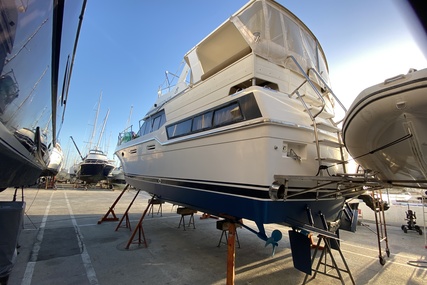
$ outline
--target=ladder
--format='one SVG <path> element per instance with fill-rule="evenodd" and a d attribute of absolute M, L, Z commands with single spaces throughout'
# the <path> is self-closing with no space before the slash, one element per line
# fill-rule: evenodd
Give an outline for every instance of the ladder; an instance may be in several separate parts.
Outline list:
<path fill-rule="evenodd" d="M 335 115 L 326 110 L 326 102 L 324 98 L 326 94 L 330 94 L 340 106 L 345 113 L 348 111 L 333 92 L 332 90 L 316 70 L 311 67 L 306 73 L 294 56 L 290 56 L 286 59 L 291 59 L 298 68 L 305 79 L 290 95 L 291 98 L 294 94 L 301 102 L 304 108 L 304 110 L 309 116 L 312 122 L 311 126 L 313 127 L 317 157 L 316 159 L 319 164 L 319 174 L 322 175 L 321 170 L 327 170 L 327 166 L 323 164 L 341 164 L 343 168 L 343 173 L 347 172 L 345 164 L 346 162 L 344 155 L 344 145 L 341 138 L 341 130 L 337 126 L 342 120 L 335 122 L 333 119 Z M 341 158 L 339 159 L 321 156 L 321 146 L 327 147 L 331 147 L 339 149 Z M 330 133 L 336 136 L 336 140 L 319 139 L 319 129 Z M 314 92 L 315 92 L 316 96 L 306 95 L 300 93 L 300 90 L 307 82 Z M 318 89 L 313 81 L 310 77 L 310 72 L 323 84 L 322 93 Z M 325 119 L 321 121 L 316 120 L 317 117 Z"/>
<path fill-rule="evenodd" d="M 337 126 L 344 120 L 335 121 L 332 119 L 336 116 L 325 109 L 327 104 L 324 97 L 329 97 L 329 95 L 337 102 L 345 114 L 347 110 L 317 71 L 313 68 L 309 68 L 307 72 L 303 69 L 294 56 L 288 56 L 286 60 L 291 59 L 305 79 L 289 96 L 290 98 L 295 95 L 297 96 L 311 120 L 314 134 L 317 158 L 319 165 L 319 170 L 315 178 L 311 177 L 313 182 L 319 185 L 305 191 L 324 191 L 333 193 L 322 193 L 328 195 L 334 193 L 331 189 L 333 185 L 345 185 L 345 177 L 349 178 L 354 175 L 347 173 L 345 156 L 341 130 Z M 378 189 L 379 193 L 379 198 L 374 210 L 375 214 L 378 242 L 380 264 L 384 266 L 385 262 L 384 256 L 382 253 L 381 243 L 385 242 L 386 246 L 385 251 L 388 257 L 391 255 L 388 247 L 388 242 L 384 211 L 384 204 L 381 197 L 381 186 L 365 184 L 369 180 L 365 179 L 365 181 L 360 181 L 364 186 L 358 189 L 358 191 L 363 190 L 365 186 L 371 188 L 373 197 Z M 319 179 L 323 174 L 323 170 L 327 170 L 330 166 L 342 164 L 343 174 L 337 174 L 342 177 L 342 181 L 332 181 L 321 184 Z M 340 159 L 321 156 L 321 146 L 331 147 L 339 149 L 340 155 Z M 307 82 L 316 96 L 301 94 L 300 90 Z M 319 129 L 332 135 L 336 136 L 336 140 L 319 139 Z M 315 78 L 324 86 L 320 86 L 321 91 L 316 87 L 316 83 L 310 78 L 310 74 Z M 353 187 L 349 186 L 344 188 L 349 190 Z M 327 100 L 332 104 L 331 98 Z M 320 117 L 323 120 L 315 120 Z M 336 190 L 335 193 L 342 192 Z M 337 184 L 332 183 L 337 182 Z"/>
<path fill-rule="evenodd" d="M 381 243 L 385 243 L 385 251 L 388 258 L 390 255 L 390 251 L 388 245 L 388 239 L 384 211 L 384 202 L 382 198 L 382 193 L 381 188 L 376 191 L 372 189 L 371 194 L 374 201 L 374 211 L 376 226 L 379 255 L 379 261 L 381 265 L 385 265 L 385 259 L 382 250 Z"/>

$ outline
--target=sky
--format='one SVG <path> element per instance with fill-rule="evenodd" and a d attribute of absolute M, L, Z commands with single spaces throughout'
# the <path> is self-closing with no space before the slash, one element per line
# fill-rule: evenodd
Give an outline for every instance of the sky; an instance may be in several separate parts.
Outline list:
<path fill-rule="evenodd" d="M 102 98 L 95 141 L 98 140 L 102 123 L 109 108 L 109 115 L 101 142 L 102 149 L 107 151 L 109 159 L 119 160 L 113 156 L 118 135 L 130 122 L 137 131 L 139 122 L 157 98 L 157 90 L 164 81 L 166 71 L 175 72 L 186 53 L 245 4 L 247 0 L 184 0 L 180 1 L 164 0 L 151 1 L 131 0 L 88 0 L 76 55 L 67 104 L 65 120 L 59 139 L 62 146 L 68 167 L 78 159 L 77 151 L 69 138 L 72 136 L 83 155 L 87 153 L 86 145 L 93 131 L 97 103 L 102 92 Z M 427 51 L 422 44 L 425 39 L 418 33 L 402 0 L 363 0 L 353 1 L 331 0 L 277 0 L 303 21 L 319 40 L 328 62 L 332 90 L 347 107 L 362 90 L 396 75 L 407 73 L 410 68 L 420 69 L 427 68 Z"/>

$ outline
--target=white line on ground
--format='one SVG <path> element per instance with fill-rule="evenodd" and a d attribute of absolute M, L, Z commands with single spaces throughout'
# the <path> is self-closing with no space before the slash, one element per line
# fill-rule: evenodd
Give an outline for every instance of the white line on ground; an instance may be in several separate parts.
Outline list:
<path fill-rule="evenodd" d="M 79 241 L 79 245 L 81 250 L 81 256 L 86 272 L 90 284 L 95 285 L 99 284 L 98 280 L 89 255 L 86 249 L 86 247 L 84 243 L 82 234 L 74 216 L 66 191 L 64 191 L 65 198 L 73 226 L 74 226 L 77 237 Z"/>
<path fill-rule="evenodd" d="M 30 285 L 32 280 L 32 278 L 38 255 L 43 238 L 44 234 L 44 230 L 46 225 L 47 218 L 49 214 L 50 209 L 53 196 L 55 192 L 53 191 L 48 202 L 42 221 L 39 228 L 39 231 L 36 238 L 36 242 L 34 243 L 29 262 L 27 264 L 23 279 L 21 283 L 21 285 Z"/>

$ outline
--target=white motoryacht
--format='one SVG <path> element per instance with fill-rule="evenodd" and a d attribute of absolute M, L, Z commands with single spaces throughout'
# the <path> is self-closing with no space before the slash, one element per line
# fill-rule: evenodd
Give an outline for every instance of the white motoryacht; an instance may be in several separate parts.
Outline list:
<path fill-rule="evenodd" d="M 339 118 L 334 114 L 343 107 L 330 88 L 326 57 L 317 39 L 304 23 L 288 10 L 274 1 L 259 0 L 250 2 L 237 12 L 185 54 L 182 70 L 175 83 L 159 90 L 157 99 L 137 128 L 132 126 L 120 134 L 115 154 L 120 159 L 126 182 L 163 200 L 222 217 L 251 220 L 256 222 L 260 239 L 268 240 L 263 225 L 267 223 L 279 223 L 298 228 L 335 233 L 338 227 L 336 222 L 341 220 L 346 198 L 357 196 L 362 186 L 345 180 L 347 153 L 340 140 Z"/>

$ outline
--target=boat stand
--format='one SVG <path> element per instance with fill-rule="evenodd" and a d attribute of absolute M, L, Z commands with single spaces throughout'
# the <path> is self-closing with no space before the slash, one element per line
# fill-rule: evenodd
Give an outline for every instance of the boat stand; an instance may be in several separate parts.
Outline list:
<path fill-rule="evenodd" d="M 121 219 L 120 219 L 119 223 L 116 228 L 115 231 L 116 231 L 121 227 L 129 228 L 129 230 L 131 230 L 131 226 L 130 221 L 128 214 L 129 211 L 134 202 L 138 195 L 140 191 L 140 189 L 139 189 L 132 200 L 125 212 Z M 121 226 L 122 223 L 125 218 L 125 226 Z"/>
<path fill-rule="evenodd" d="M 148 247 L 145 236 L 144 231 L 142 225 L 143 220 L 145 217 L 148 211 L 153 204 L 153 201 L 156 199 L 150 199 L 148 204 L 141 217 L 129 240 L 125 248 L 128 249 L 132 243 L 140 245 L 143 243 L 144 243 L 145 247 Z M 137 243 L 134 239 L 137 232 L 138 232 L 138 238 Z"/>
<path fill-rule="evenodd" d="M 194 214 L 198 212 L 197 211 L 192 209 L 183 207 L 179 207 L 178 209 L 177 207 L 177 214 L 180 214 L 181 216 L 180 222 L 179 223 L 178 227 L 179 229 L 182 223 L 185 232 L 186 229 L 184 217 L 189 215 L 190 217 L 188 225 L 189 228 L 191 224 L 193 225 L 193 229 L 195 229 L 195 225 Z"/>
<path fill-rule="evenodd" d="M 226 285 L 234 285 L 235 275 L 235 257 L 236 235 L 236 224 L 233 222 L 229 222 L 228 227 L 227 251 L 227 270 Z"/>
<path fill-rule="evenodd" d="M 315 258 L 319 249 L 323 252 L 321 253 L 315 269 L 311 269 L 314 271 L 314 275 L 307 281 L 309 274 L 306 274 L 304 279 L 303 284 L 305 284 L 315 278 L 317 273 L 326 275 L 332 278 L 339 279 L 341 282 L 341 284 L 345 284 L 343 277 L 341 272 L 347 273 L 351 280 L 352 284 L 355 284 L 355 282 L 342 252 L 339 245 L 338 240 L 333 240 L 329 238 L 322 235 L 318 235 L 318 240 L 312 259 L 311 263 L 313 267 L 315 260 Z M 339 253 L 345 267 L 345 269 L 339 267 L 332 253 L 331 249 L 336 249 Z M 329 255 L 331 259 L 331 264 L 327 264 L 327 255 Z M 330 271 L 334 269 L 336 270 L 337 276 L 330 273 Z M 325 266 L 323 270 L 319 270 L 320 266 L 321 265 Z M 324 242 L 324 246 L 320 246 L 322 241 Z M 334 244 L 331 248 L 331 240 Z M 326 269 L 329 268 L 329 270 Z"/>
<path fill-rule="evenodd" d="M 218 243 L 217 247 L 220 247 L 221 244 L 228 244 L 228 235 L 227 233 L 229 229 L 229 226 L 230 222 L 225 220 L 220 220 L 216 222 L 216 227 L 217 229 L 222 231 L 221 236 Z M 239 238 L 237 232 L 237 228 L 235 230 L 236 241 L 238 245 L 239 248 L 241 248 Z M 225 242 L 222 241 L 222 240 L 225 235 Z M 240 224 L 238 227 L 241 227 Z"/>
<path fill-rule="evenodd" d="M 114 209 L 116 205 L 121 198 L 125 192 L 130 186 L 130 184 L 127 184 L 115 201 L 104 216 L 98 221 L 98 224 L 100 224 L 104 221 L 118 221 L 118 219 L 114 211 Z M 110 213 L 114 216 L 113 217 L 109 217 Z"/>
<path fill-rule="evenodd" d="M 427 221 L 427 198 L 423 196 L 422 194 L 421 199 L 423 214 L 423 225 L 424 231 L 425 249 L 427 249 L 427 227 L 426 229 Z M 425 191 L 425 195 L 427 195 L 427 191 Z"/>
<path fill-rule="evenodd" d="M 152 203 L 150 204 L 152 205 L 149 210 L 149 214 L 151 213 L 152 218 L 154 215 L 154 205 L 158 205 L 157 214 L 158 215 L 160 214 L 161 218 L 162 216 L 162 206 L 165 202 L 161 200 L 156 198 L 157 197 L 153 197 L 153 198 L 148 200 L 148 203 Z"/>
<path fill-rule="evenodd" d="M 385 242 L 385 251 L 388 258 L 390 255 L 390 251 L 388 245 L 388 239 L 385 218 L 384 211 L 384 202 L 382 198 L 382 193 L 380 188 L 376 196 L 376 191 L 370 191 L 374 202 L 374 211 L 376 226 L 378 247 L 379 253 L 379 261 L 382 266 L 386 263 L 385 256 L 382 252 L 382 248 L 381 243 Z"/>

